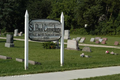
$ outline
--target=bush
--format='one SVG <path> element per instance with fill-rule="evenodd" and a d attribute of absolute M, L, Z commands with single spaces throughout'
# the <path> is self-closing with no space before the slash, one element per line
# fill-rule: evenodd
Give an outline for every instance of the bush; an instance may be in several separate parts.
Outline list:
<path fill-rule="evenodd" d="M 13 32 L 5 32 L 1 34 L 4 36 L 6 36 L 8 34 L 13 35 Z"/>
<path fill-rule="evenodd" d="M 88 34 L 87 31 L 83 28 L 79 28 L 81 29 L 71 29 L 70 32 L 72 34 L 76 34 L 83 35 L 87 35 Z"/>
<path fill-rule="evenodd" d="M 55 49 L 56 48 L 56 44 L 52 42 L 45 42 L 47 43 L 43 43 L 43 48 L 48 49 Z"/>

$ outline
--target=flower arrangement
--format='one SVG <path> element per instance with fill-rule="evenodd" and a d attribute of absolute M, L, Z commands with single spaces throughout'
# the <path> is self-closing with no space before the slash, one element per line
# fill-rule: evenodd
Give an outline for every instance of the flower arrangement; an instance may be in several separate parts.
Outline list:
<path fill-rule="evenodd" d="M 79 55 L 82 57 L 85 57 L 84 53 L 83 53 Z"/>
<path fill-rule="evenodd" d="M 108 52 L 110 51 L 105 51 L 106 54 L 110 53 Z"/>
<path fill-rule="evenodd" d="M 110 54 L 114 54 L 113 50 Z"/>

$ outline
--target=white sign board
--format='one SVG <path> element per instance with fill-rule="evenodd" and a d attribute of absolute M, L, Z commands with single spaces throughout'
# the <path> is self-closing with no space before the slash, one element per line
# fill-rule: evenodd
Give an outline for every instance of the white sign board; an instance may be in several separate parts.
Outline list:
<path fill-rule="evenodd" d="M 38 20 L 34 20 L 30 21 L 29 32 L 29 39 L 36 41 L 54 41 L 60 39 L 61 35 L 61 23 L 59 21 L 47 19 L 36 19 Z"/>

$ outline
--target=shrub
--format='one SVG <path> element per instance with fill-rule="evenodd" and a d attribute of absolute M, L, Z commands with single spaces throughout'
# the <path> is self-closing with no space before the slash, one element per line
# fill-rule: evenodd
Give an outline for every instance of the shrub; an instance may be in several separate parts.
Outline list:
<path fill-rule="evenodd" d="M 45 42 L 47 43 L 43 43 L 43 48 L 48 49 L 55 49 L 56 48 L 56 44 L 52 42 Z"/>
<path fill-rule="evenodd" d="M 87 35 L 88 34 L 87 31 L 83 28 L 79 28 L 81 29 L 71 29 L 70 32 L 72 34 L 76 34 L 83 35 Z"/>

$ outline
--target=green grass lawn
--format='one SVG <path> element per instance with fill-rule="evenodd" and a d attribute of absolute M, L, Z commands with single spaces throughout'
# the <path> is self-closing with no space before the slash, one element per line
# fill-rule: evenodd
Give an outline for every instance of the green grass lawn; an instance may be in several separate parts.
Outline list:
<path fill-rule="evenodd" d="M 120 80 L 120 74 L 118 74 L 114 75 L 104 76 L 91 78 L 79 79 L 74 79 L 77 80 Z"/>
<path fill-rule="evenodd" d="M 68 50 L 65 49 L 64 54 L 64 66 L 62 67 L 60 67 L 60 50 L 58 49 L 43 49 L 42 44 L 43 43 L 33 42 L 29 42 L 29 60 L 33 60 L 36 61 L 41 62 L 41 65 L 30 65 L 29 63 L 29 69 L 25 71 L 24 68 L 24 63 L 17 62 L 16 63 L 15 58 L 24 58 L 24 42 L 22 41 L 14 41 L 15 47 L 11 48 L 8 48 L 4 47 L 6 40 L 2 39 L 0 39 L 0 55 L 4 55 L 7 56 L 12 57 L 12 60 L 4 60 L 0 59 L 0 76 L 12 75 L 27 74 L 37 73 L 50 72 L 62 71 L 66 70 L 83 69 L 99 67 L 112 66 L 119 66 L 120 64 L 120 53 L 119 49 L 104 48 L 100 48 L 90 47 L 92 51 L 91 53 L 89 52 L 83 52 L 87 55 L 93 56 L 90 58 L 84 58 L 80 57 L 80 54 L 83 53 L 82 51 Z M 104 54 L 106 50 L 113 51 L 119 54 L 119 55 Z M 84 48 L 82 47 L 84 46 L 80 46 L 80 49 Z M 66 45 L 65 46 L 66 48 Z"/>

